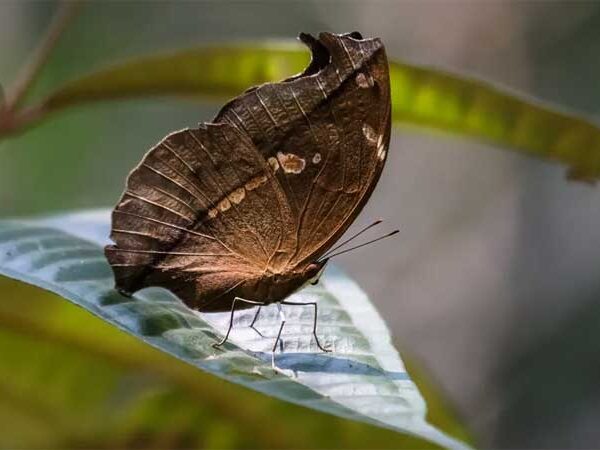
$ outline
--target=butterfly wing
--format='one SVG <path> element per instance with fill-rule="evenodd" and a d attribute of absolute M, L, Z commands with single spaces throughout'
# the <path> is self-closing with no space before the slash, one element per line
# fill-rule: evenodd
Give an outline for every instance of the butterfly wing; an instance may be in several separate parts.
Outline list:
<path fill-rule="evenodd" d="M 114 211 L 111 237 L 115 244 L 106 248 L 106 254 L 115 274 L 117 288 L 129 294 L 147 286 L 163 286 L 174 292 L 188 305 L 203 311 L 227 310 L 235 295 L 255 300 L 283 298 L 304 281 L 303 267 L 323 254 L 349 226 L 371 194 L 385 162 L 390 134 L 390 103 L 388 67 L 380 39 L 363 39 L 356 33 L 339 36 L 323 32 L 317 40 L 307 35 L 300 36 L 313 50 L 313 61 L 303 73 L 278 83 L 253 88 L 225 105 L 213 123 L 171 134 L 150 151 L 128 178 L 126 191 Z M 287 284 L 274 285 L 269 276 L 280 273 Z"/>
<path fill-rule="evenodd" d="M 249 136 L 271 166 L 288 200 L 294 224 L 295 248 L 281 263 L 291 267 L 303 266 L 318 258 L 341 236 L 361 210 L 376 185 L 386 158 L 390 135 L 390 93 L 388 65 L 383 45 L 379 39 L 362 39 L 358 33 L 343 35 L 321 33 L 318 40 L 303 34 L 300 38 L 312 48 L 313 60 L 304 72 L 281 83 L 267 84 L 254 88 L 224 106 L 214 121 L 230 124 Z"/>
<path fill-rule="evenodd" d="M 270 167 L 249 139 L 227 124 L 206 124 L 197 129 L 187 129 L 169 135 L 149 152 L 128 177 L 126 190 L 113 213 L 111 238 L 116 244 L 106 248 L 106 254 L 115 274 L 117 288 L 128 294 L 147 286 L 163 286 L 177 294 L 186 304 L 201 310 L 227 309 L 229 302 L 218 302 L 223 297 L 230 299 L 247 284 L 257 279 L 268 265 L 288 245 L 291 250 L 288 236 L 293 228 L 287 200 Z"/>

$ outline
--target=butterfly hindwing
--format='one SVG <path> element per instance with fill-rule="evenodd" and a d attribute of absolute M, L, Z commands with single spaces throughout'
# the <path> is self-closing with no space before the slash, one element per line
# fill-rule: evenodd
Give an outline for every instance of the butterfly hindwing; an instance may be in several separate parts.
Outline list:
<path fill-rule="evenodd" d="M 149 152 L 128 178 L 126 190 L 114 211 L 111 238 L 116 245 L 107 247 L 106 254 L 113 268 L 118 287 L 124 292 L 133 292 L 146 286 L 167 285 L 189 304 L 197 306 L 248 280 L 258 277 L 280 249 L 293 246 L 289 241 L 292 225 L 286 199 L 270 167 L 248 138 L 226 124 L 208 124 L 196 129 L 187 129 L 169 135 Z"/>

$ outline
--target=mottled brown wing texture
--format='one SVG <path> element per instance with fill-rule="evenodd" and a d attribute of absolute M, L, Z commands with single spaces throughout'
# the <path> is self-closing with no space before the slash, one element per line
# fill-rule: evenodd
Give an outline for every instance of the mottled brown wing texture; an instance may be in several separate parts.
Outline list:
<path fill-rule="evenodd" d="M 308 35 L 301 35 L 301 39 L 312 49 L 313 59 L 309 67 L 301 74 L 279 83 L 267 84 L 251 89 L 224 106 L 214 122 L 228 123 L 247 134 L 272 168 L 288 200 L 295 228 L 295 250 L 286 256 L 288 270 L 297 270 L 324 254 L 349 226 L 365 204 L 376 184 L 386 159 L 390 135 L 390 93 L 388 65 L 383 45 L 379 39 L 364 39 L 357 33 L 342 35 L 321 32 L 318 40 Z"/>
<path fill-rule="evenodd" d="M 114 211 L 111 237 L 115 244 L 106 248 L 106 255 L 113 268 L 118 289 L 125 293 L 131 293 L 148 286 L 162 286 L 174 292 L 188 305 L 202 311 L 227 310 L 236 294 L 250 300 L 270 302 L 282 300 L 313 275 L 308 265 L 324 254 L 348 227 L 362 208 L 375 186 L 385 162 L 390 135 L 390 96 L 388 66 L 384 49 L 380 39 L 363 39 L 357 32 L 342 36 L 323 32 L 318 39 L 302 34 L 301 39 L 312 49 L 312 61 L 304 72 L 279 83 L 267 84 L 250 89 L 224 106 L 213 123 L 171 134 L 151 150 L 129 176 L 126 190 Z"/>
<path fill-rule="evenodd" d="M 293 245 L 289 240 L 293 226 L 285 195 L 264 158 L 246 135 L 227 124 L 206 124 L 197 129 L 187 129 L 171 134 L 150 151 L 129 176 L 126 190 L 113 213 L 111 238 L 116 244 L 106 248 L 106 255 L 113 268 L 117 286 L 122 292 L 131 293 L 147 286 L 165 286 L 191 306 L 201 310 L 224 310 L 231 301 L 220 303 L 221 299 L 255 281 L 280 252 L 291 251 Z"/>

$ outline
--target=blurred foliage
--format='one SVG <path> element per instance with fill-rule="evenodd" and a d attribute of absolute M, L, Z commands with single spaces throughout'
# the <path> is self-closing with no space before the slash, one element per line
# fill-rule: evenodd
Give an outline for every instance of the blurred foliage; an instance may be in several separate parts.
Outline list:
<path fill-rule="evenodd" d="M 569 179 L 592 182 L 600 176 L 600 129 L 588 120 L 495 87 L 490 83 L 390 60 L 393 119 L 396 124 L 424 126 L 442 131 L 471 137 L 536 156 L 557 161 L 569 166 Z M 67 107 L 92 101 L 159 95 L 173 95 L 223 100 L 235 96 L 250 86 L 281 79 L 302 71 L 309 61 L 309 52 L 291 41 L 206 47 L 130 60 L 66 83 L 35 106 L 24 111 L 26 123 L 37 121 L 51 113 Z"/>
<path fill-rule="evenodd" d="M 508 447 L 514 442 L 520 442 L 525 448 L 586 448 L 589 437 L 585 435 L 587 425 L 597 420 L 590 412 L 596 410 L 600 395 L 600 359 L 600 341 L 597 336 L 600 322 L 600 307 L 597 287 L 585 293 L 586 301 L 573 315 L 563 321 L 558 329 L 547 333 L 535 343 L 517 350 L 513 363 L 497 375 L 502 380 L 510 380 L 510 395 L 506 403 L 507 409 L 501 413 L 496 436 L 496 440 L 501 447 Z M 582 425 L 577 437 L 568 434 L 568 428 L 574 419 Z M 545 433 L 549 429 L 554 429 L 552 435 Z"/>
<path fill-rule="evenodd" d="M 435 448 L 429 443 L 390 431 L 338 418 L 279 401 L 209 375 L 146 345 L 54 295 L 6 278 L 0 278 L 0 354 L 0 421 L 12 424 L 0 433 L 0 448 L 193 448 Z M 456 436 L 467 437 L 466 433 L 447 408 L 436 406 L 445 404 L 424 376 L 419 376 L 419 386 L 431 407 L 428 418 L 434 424 Z"/>

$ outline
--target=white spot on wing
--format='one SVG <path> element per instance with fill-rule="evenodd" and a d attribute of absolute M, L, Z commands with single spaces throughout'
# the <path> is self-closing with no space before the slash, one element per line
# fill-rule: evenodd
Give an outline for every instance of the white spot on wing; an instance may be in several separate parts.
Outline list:
<path fill-rule="evenodd" d="M 229 200 L 233 203 L 238 204 L 245 198 L 245 191 L 244 187 L 240 187 L 232 192 L 228 195 Z"/>
<path fill-rule="evenodd" d="M 271 168 L 274 173 L 278 171 L 279 169 L 279 165 L 278 160 L 274 157 L 269 157 L 267 161 L 269 164 Z"/>
<path fill-rule="evenodd" d="M 386 151 L 385 146 L 383 142 L 383 135 L 380 135 L 378 140 L 377 141 L 377 157 L 382 161 L 385 159 L 386 155 Z"/>
<path fill-rule="evenodd" d="M 318 153 L 315 153 L 312 159 L 312 163 L 315 164 L 319 164 L 322 158 L 320 153 L 316 152 Z"/>
<path fill-rule="evenodd" d="M 220 211 L 223 212 L 224 212 L 231 208 L 231 203 L 228 198 L 224 198 L 219 202 L 217 206 Z"/>
<path fill-rule="evenodd" d="M 377 142 L 378 138 L 378 137 L 376 133 L 372 127 L 366 123 L 365 123 L 362 128 L 363 134 L 368 141 L 373 144 Z"/>
<path fill-rule="evenodd" d="M 363 72 L 357 74 L 355 80 L 358 86 L 363 89 L 370 88 L 374 86 L 374 81 L 371 75 L 369 74 L 365 75 Z"/>
<path fill-rule="evenodd" d="M 304 159 L 292 153 L 286 153 L 278 152 L 277 157 L 280 166 L 281 166 L 285 173 L 290 173 L 299 174 L 305 169 L 306 163 Z"/>
<path fill-rule="evenodd" d="M 267 179 L 266 175 L 260 175 L 252 179 L 245 184 L 245 190 L 249 192 L 257 188 L 261 185 L 265 183 Z"/>

